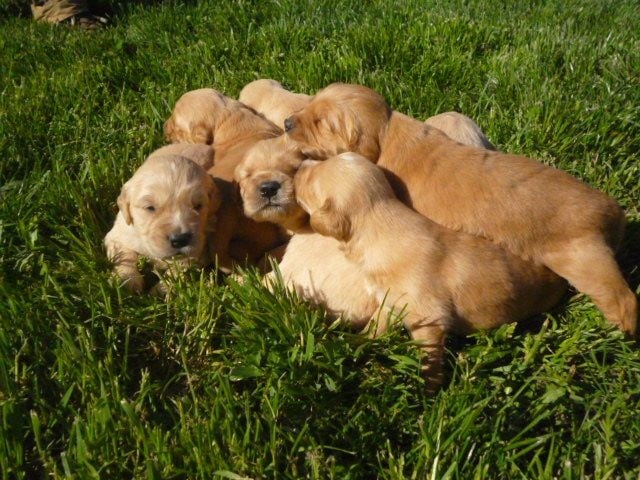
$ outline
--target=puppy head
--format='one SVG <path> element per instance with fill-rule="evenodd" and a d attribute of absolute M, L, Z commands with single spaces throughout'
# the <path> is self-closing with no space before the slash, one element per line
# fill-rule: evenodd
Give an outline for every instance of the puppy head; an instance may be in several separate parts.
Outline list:
<path fill-rule="evenodd" d="M 285 136 L 261 141 L 251 148 L 244 159 L 235 170 L 235 180 L 239 184 L 245 215 L 257 221 L 265 221 L 275 223 L 294 231 L 300 226 L 307 223 L 307 215 L 296 202 L 293 178 L 304 158 L 300 151 L 287 145 Z"/>
<path fill-rule="evenodd" d="M 167 140 L 174 143 L 202 143 L 210 145 L 214 142 L 214 134 L 217 128 L 235 106 L 235 102 L 214 89 L 207 88 L 190 91 L 181 96 L 177 102 L 170 117 L 164 124 L 164 132 Z"/>
<path fill-rule="evenodd" d="M 306 107 L 285 120 L 285 130 L 288 137 L 298 144 L 304 154 L 311 158 L 323 159 L 348 151 L 356 152 L 376 162 L 380 153 L 379 138 L 391 114 L 390 108 L 382 97 L 374 91 L 364 86 L 334 83 L 317 93 Z"/>
<path fill-rule="evenodd" d="M 160 155 L 175 155 L 188 158 L 206 170 L 208 170 L 214 165 L 215 157 L 215 151 L 213 147 L 205 144 L 172 143 L 164 146 L 154 151 L 150 154 L 149 158 Z"/>
<path fill-rule="evenodd" d="M 352 237 L 354 225 L 378 202 L 385 199 L 394 198 L 394 193 L 382 170 L 362 156 L 351 152 L 347 152 L 324 161 L 315 161 L 307 160 L 302 163 L 295 177 L 294 182 L 298 203 L 310 216 L 310 226 L 316 232 L 326 236 L 330 236 L 342 241 L 347 241 Z"/>
<path fill-rule="evenodd" d="M 249 83 L 243 87 L 239 95 L 238 100 L 244 104 L 255 108 L 255 105 L 260 104 L 264 97 L 272 95 L 274 91 L 285 90 L 280 83 L 271 79 L 259 79 Z"/>
<path fill-rule="evenodd" d="M 198 257 L 203 250 L 209 218 L 220 206 L 220 196 L 211 178 L 202 167 L 184 157 L 173 155 L 152 155 L 123 186 L 117 201 L 121 213 L 126 223 L 132 227 L 140 253 L 156 259 L 163 259 L 179 254 L 191 257 Z"/>

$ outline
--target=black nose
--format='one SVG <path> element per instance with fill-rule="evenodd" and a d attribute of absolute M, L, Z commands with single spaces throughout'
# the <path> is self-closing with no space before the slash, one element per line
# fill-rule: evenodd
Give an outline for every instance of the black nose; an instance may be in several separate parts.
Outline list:
<path fill-rule="evenodd" d="M 294 122 L 292 117 L 290 117 L 286 119 L 285 118 L 284 125 L 285 132 L 288 132 L 294 128 Z"/>
<path fill-rule="evenodd" d="M 169 239 L 172 247 L 177 248 L 181 248 L 188 245 L 191 241 L 193 237 L 193 233 L 187 232 L 186 233 L 174 234 L 170 235 Z"/>
<path fill-rule="evenodd" d="M 264 198 L 270 198 L 276 195 L 281 185 L 278 181 L 265 181 L 260 186 L 260 195 Z"/>

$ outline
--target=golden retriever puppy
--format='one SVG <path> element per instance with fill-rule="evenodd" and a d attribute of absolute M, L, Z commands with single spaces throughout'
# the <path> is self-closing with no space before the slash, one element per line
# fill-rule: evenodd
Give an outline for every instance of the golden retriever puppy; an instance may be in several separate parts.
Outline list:
<path fill-rule="evenodd" d="M 182 156 L 166 154 L 152 154 L 123 186 L 117 201 L 119 210 L 113 227 L 106 235 L 104 241 L 108 257 L 113 263 L 115 272 L 130 289 L 138 293 L 144 289 L 143 278 L 136 265 L 140 256 L 147 257 L 160 270 L 167 269 L 171 261 L 177 258 L 181 262 L 193 262 L 204 265 L 211 262 L 206 250 L 207 240 L 213 216 L 220 204 L 220 195 L 212 179 L 201 166 Z"/>
<path fill-rule="evenodd" d="M 245 215 L 257 221 L 276 223 L 291 231 L 296 230 L 298 225 L 304 225 L 308 223 L 307 215 L 296 202 L 293 184 L 293 178 L 304 157 L 298 149 L 288 147 L 285 135 L 273 139 L 269 139 L 259 142 L 248 151 L 244 159 L 237 167 L 235 173 L 235 179 L 239 186 Z"/>
<path fill-rule="evenodd" d="M 629 334 L 635 334 L 637 321 L 637 300 L 622 275 L 614 257 L 614 252 L 622 238 L 625 222 L 624 214 L 615 200 L 562 171 L 528 158 L 459 144 L 439 130 L 391 109 L 380 95 L 368 88 L 356 85 L 332 84 L 317 94 L 308 106 L 285 121 L 288 138 L 298 143 L 304 154 L 320 159 L 348 151 L 357 152 L 383 168 L 395 192 L 402 201 L 427 217 L 444 226 L 487 238 L 522 257 L 542 264 L 569 281 L 576 289 L 590 296 L 609 322 Z"/>
<path fill-rule="evenodd" d="M 247 151 L 259 141 L 280 136 L 282 131 L 270 122 L 240 102 L 230 98 L 213 89 L 200 89 L 185 93 L 177 102 L 170 117 L 165 124 L 165 135 L 170 141 L 180 143 L 210 144 L 215 152 L 215 162 L 207 172 L 214 177 L 223 199 L 217 221 L 214 248 L 220 269 L 229 270 L 236 263 L 264 266 L 263 256 L 285 242 L 289 237 L 282 228 L 274 224 L 255 221 L 243 215 L 241 202 L 233 177 L 236 167 L 245 156 Z"/>
<path fill-rule="evenodd" d="M 375 296 L 379 304 L 404 313 L 403 323 L 426 355 L 423 367 L 433 389 L 441 383 L 441 368 L 445 336 L 448 331 L 466 333 L 521 320 L 551 308 L 564 293 L 566 282 L 541 265 L 527 262 L 486 239 L 443 227 L 407 207 L 397 199 L 382 170 L 362 156 L 352 153 L 345 153 L 322 162 L 304 161 L 295 178 L 296 199 L 310 216 L 310 226 L 315 232 L 340 240 L 346 257 L 360 269 L 367 287 Z M 383 331 L 387 325 L 380 324 L 377 332 Z"/>
<path fill-rule="evenodd" d="M 247 84 L 241 91 L 239 97 L 239 101 L 252 108 L 276 125 L 282 128 L 285 119 L 308 104 L 312 97 L 308 95 L 296 93 L 286 90 L 279 82 L 269 79 L 260 79 Z"/>
<path fill-rule="evenodd" d="M 490 142 L 481 129 L 472 119 L 460 113 L 451 111 L 453 112 L 445 112 L 428 118 L 425 123 L 442 131 L 452 139 L 464 145 L 474 146 L 491 150 L 496 150 L 492 143 Z"/>
<path fill-rule="evenodd" d="M 286 119 L 307 105 L 313 97 L 309 95 L 296 93 L 287 90 L 277 81 L 270 79 L 261 79 L 248 83 L 239 94 L 239 101 L 252 108 L 276 125 L 282 127 Z M 494 150 L 495 148 L 485 135 L 479 126 L 469 117 L 460 113 L 451 111 L 438 114 L 428 118 L 425 123 L 441 130 L 454 140 L 463 144 Z"/>
<path fill-rule="evenodd" d="M 290 230 L 296 230 L 298 225 L 307 223 L 307 215 L 296 202 L 293 185 L 293 178 L 300 164 L 305 157 L 295 143 L 288 141 L 286 135 L 258 142 L 247 153 L 244 159 L 236 168 L 235 180 L 239 183 L 245 215 L 257 221 L 276 223 Z M 461 143 L 489 148 L 493 148 L 475 122 L 464 115 L 453 112 L 448 112 L 428 118 L 425 122 L 437 127 L 451 138 Z"/>
<path fill-rule="evenodd" d="M 281 257 L 278 268 L 285 286 L 294 290 L 302 298 L 315 304 L 322 305 L 333 318 L 340 317 L 356 329 L 363 328 L 378 308 L 377 300 L 367 292 L 361 275 L 351 262 L 347 261 L 337 240 L 310 232 L 292 235 Z M 284 136 L 259 142 L 247 153 L 246 159 L 236 168 L 236 180 L 239 185 L 245 215 L 259 222 L 270 222 L 280 225 L 289 231 L 308 230 L 308 216 L 296 201 L 293 185 L 293 177 L 304 159 L 299 151 L 287 148 Z M 272 287 L 276 272 L 270 272 L 264 279 L 266 285 Z"/>
<path fill-rule="evenodd" d="M 278 267 L 285 285 L 295 290 L 300 297 L 315 304 L 323 305 L 332 317 L 340 317 L 355 328 L 362 328 L 377 310 L 378 302 L 366 288 L 359 270 L 344 255 L 335 239 L 313 233 L 296 233 L 288 243 Z M 288 145 L 285 136 L 260 141 L 249 150 L 245 158 L 236 169 L 235 178 L 239 185 L 245 215 L 257 221 L 277 223 L 290 231 L 301 232 L 308 224 L 308 215 L 296 202 L 293 178 L 304 158 L 300 151 Z M 438 123 L 453 138 L 461 128 L 478 133 L 460 115 L 459 121 Z M 482 135 L 480 130 L 480 135 L 463 135 L 459 137 L 461 141 L 477 141 Z M 275 274 L 273 272 L 264 277 L 268 286 Z M 443 114 L 435 117 L 446 118 Z"/>

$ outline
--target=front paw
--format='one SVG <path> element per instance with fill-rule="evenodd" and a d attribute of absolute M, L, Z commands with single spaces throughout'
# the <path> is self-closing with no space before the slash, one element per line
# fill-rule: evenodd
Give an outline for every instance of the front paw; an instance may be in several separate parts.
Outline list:
<path fill-rule="evenodd" d="M 142 275 L 138 272 L 130 274 L 122 274 L 121 272 L 117 272 L 117 277 L 121 282 L 121 284 L 130 291 L 136 294 L 141 294 L 144 289 L 144 279 Z"/>
<path fill-rule="evenodd" d="M 164 281 L 165 280 L 160 280 L 157 284 L 152 287 L 149 292 L 152 295 L 160 298 L 164 300 L 169 300 L 172 294 L 172 289 L 169 284 Z"/>

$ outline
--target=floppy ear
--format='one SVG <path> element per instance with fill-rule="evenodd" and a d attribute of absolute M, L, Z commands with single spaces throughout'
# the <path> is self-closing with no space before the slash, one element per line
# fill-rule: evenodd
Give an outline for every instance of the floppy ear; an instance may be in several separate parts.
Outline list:
<path fill-rule="evenodd" d="M 164 129 L 163 127 L 165 140 L 172 142 L 175 129 L 173 118 L 171 116 L 164 124 Z"/>
<path fill-rule="evenodd" d="M 343 241 L 347 240 L 350 234 L 351 224 L 348 218 L 334 209 L 331 200 L 327 199 L 323 206 L 310 215 L 310 225 L 313 230 L 318 233 L 325 236 L 329 236 L 337 239 Z"/>
<path fill-rule="evenodd" d="M 208 175 L 208 178 L 206 182 L 206 188 L 208 193 L 209 201 L 209 214 L 212 215 L 216 213 L 219 209 L 222 203 L 222 194 L 211 176 Z"/>
<path fill-rule="evenodd" d="M 202 122 L 197 124 L 191 124 L 190 128 L 191 130 L 191 136 L 193 143 L 201 143 L 209 145 L 213 144 L 214 137 L 212 128 L 203 124 Z"/>
<path fill-rule="evenodd" d="M 346 147 L 350 149 L 358 143 L 359 132 L 357 124 L 351 113 L 340 108 L 333 108 L 328 110 L 326 117 L 323 120 L 326 127 L 332 134 L 337 136 L 342 139 Z"/>
<path fill-rule="evenodd" d="M 127 184 L 122 187 L 120 194 L 117 199 L 117 204 L 119 209 L 122 213 L 127 225 L 131 225 L 133 222 L 133 220 L 130 209 L 130 203 Z"/>

